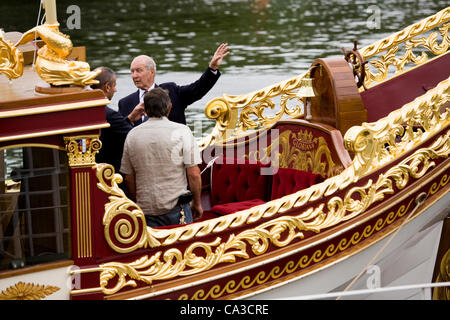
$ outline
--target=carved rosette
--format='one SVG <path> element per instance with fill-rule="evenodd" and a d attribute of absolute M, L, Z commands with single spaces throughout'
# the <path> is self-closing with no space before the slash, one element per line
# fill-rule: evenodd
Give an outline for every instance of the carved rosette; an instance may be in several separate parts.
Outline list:
<path fill-rule="evenodd" d="M 69 167 L 89 167 L 95 165 L 95 155 L 101 148 L 102 144 L 100 140 L 98 135 L 93 135 L 89 136 L 76 136 L 64 137 L 64 141 L 66 145 L 66 149 L 69 161 Z"/>
<path fill-rule="evenodd" d="M 18 282 L 14 285 L 0 292 L 0 300 L 38 300 L 43 299 L 48 296 L 57 291 L 61 288 L 54 286 L 49 286 L 39 285 L 31 283 Z"/>

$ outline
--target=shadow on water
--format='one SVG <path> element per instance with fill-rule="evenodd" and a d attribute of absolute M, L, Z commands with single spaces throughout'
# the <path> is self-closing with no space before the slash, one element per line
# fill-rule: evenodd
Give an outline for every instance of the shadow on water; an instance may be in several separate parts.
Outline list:
<path fill-rule="evenodd" d="M 215 87 L 206 97 L 189 108 L 192 117 L 202 117 L 202 109 L 209 100 L 224 93 L 233 94 L 247 93 L 296 75 L 305 71 L 314 59 L 321 57 L 342 56 L 341 47 L 352 48 L 354 40 L 359 40 L 360 48 L 393 33 L 448 6 L 448 1 L 390 0 L 381 1 L 341 0 L 322 1 L 272 0 L 124 0 L 117 1 L 57 0 L 60 30 L 70 36 L 75 46 L 86 45 L 88 61 L 93 68 L 102 65 L 110 66 L 118 72 L 118 91 L 113 102 L 135 90 L 128 71 L 129 65 L 133 57 L 140 54 L 152 55 L 157 64 L 157 82 L 174 81 L 180 84 L 185 84 L 195 80 L 206 67 L 216 47 L 222 42 L 230 43 L 231 53 L 221 68 L 223 75 Z M 39 8 L 39 0 L 31 1 L 2 1 L 0 13 L 0 27 L 7 31 L 18 31 L 25 32 L 36 25 Z M 66 11 L 74 2 L 80 9 L 80 29 L 68 29 L 68 22 L 72 14 Z M 378 25 L 370 25 L 377 13 Z"/>

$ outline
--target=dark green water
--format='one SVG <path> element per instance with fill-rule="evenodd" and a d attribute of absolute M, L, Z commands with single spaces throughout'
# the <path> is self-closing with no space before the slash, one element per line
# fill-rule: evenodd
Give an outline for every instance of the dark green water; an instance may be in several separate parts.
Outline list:
<path fill-rule="evenodd" d="M 449 5 L 448 1 L 358 1 L 342 0 L 324 1 L 264 0 L 156 0 L 146 1 L 132 0 L 110 1 L 101 0 L 91 1 L 57 0 L 59 22 L 61 31 L 69 35 L 75 45 L 87 45 L 89 61 L 93 66 L 107 64 L 117 70 L 128 69 L 131 59 L 138 54 L 149 54 L 155 58 L 160 72 L 171 71 L 198 72 L 202 70 L 216 47 L 221 41 L 230 43 L 232 54 L 226 62 L 227 74 L 270 73 L 284 73 L 295 74 L 303 71 L 314 58 L 341 54 L 341 46 L 352 47 L 353 40 L 359 40 L 362 46 L 369 44 L 383 36 L 388 35 L 444 8 Z M 26 31 L 36 25 L 39 1 L 9 1 L 1 0 L 0 25 L 5 31 Z M 66 8 L 75 3 L 80 9 L 80 29 L 67 29 L 67 21 L 70 16 Z M 380 19 L 379 28 L 368 28 L 368 21 L 374 13 L 372 5 L 379 7 Z"/>
<path fill-rule="evenodd" d="M 146 1 L 132 0 L 110 1 L 101 0 L 91 1 L 57 0 L 59 29 L 70 36 L 75 46 L 84 45 L 87 49 L 88 61 L 92 67 L 107 65 L 119 72 L 118 91 L 113 102 L 135 90 L 128 71 L 132 57 L 141 54 L 152 55 L 157 64 L 157 82 L 172 81 L 182 84 L 192 81 L 205 69 L 216 47 L 222 42 L 229 42 L 231 53 L 221 67 L 223 75 L 215 87 L 206 97 L 189 108 L 192 118 L 203 117 L 202 109 L 209 100 L 222 93 L 237 94 L 250 92 L 291 77 L 305 71 L 315 58 L 342 55 L 341 47 L 352 48 L 354 40 L 358 40 L 361 48 L 435 13 L 449 5 L 448 1 L 409 1 L 401 0 L 367 1 L 334 0 L 330 1 L 258 0 L 156 0 Z M 36 25 L 39 9 L 39 1 L 11 1 L 1 0 L 0 11 L 0 26 L 6 31 L 27 31 Z M 69 29 L 67 23 L 71 15 L 66 8 L 75 3 L 80 9 L 80 29 Z M 377 12 L 379 24 L 374 28 L 368 24 Z"/>

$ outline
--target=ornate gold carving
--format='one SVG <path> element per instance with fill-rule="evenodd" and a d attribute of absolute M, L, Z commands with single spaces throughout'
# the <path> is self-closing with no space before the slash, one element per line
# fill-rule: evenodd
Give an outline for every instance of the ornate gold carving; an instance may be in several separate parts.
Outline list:
<path fill-rule="evenodd" d="M 284 275 L 288 275 L 300 270 L 305 269 L 312 264 L 320 262 L 337 254 L 346 250 L 351 246 L 357 245 L 360 242 L 368 238 L 373 234 L 381 230 L 403 216 L 407 213 L 411 204 L 415 200 L 411 200 L 407 206 L 402 205 L 396 212 L 392 211 L 384 218 L 378 219 L 373 225 L 369 225 L 365 227 L 362 233 L 356 232 L 348 239 L 343 237 L 337 245 L 331 244 L 323 251 L 319 249 L 309 256 L 304 255 L 296 261 L 288 261 L 283 267 L 279 266 L 274 267 L 270 272 L 261 271 L 256 276 L 252 277 L 248 275 L 243 277 L 237 284 L 235 280 L 229 281 L 223 288 L 219 285 L 214 285 L 206 292 L 201 288 L 190 297 L 186 294 L 179 295 L 179 300 L 196 300 L 219 299 L 225 295 L 233 294 L 239 290 L 243 290 L 275 280 Z"/>
<path fill-rule="evenodd" d="M 144 215 L 142 211 L 134 202 L 127 198 L 125 194 L 118 184 L 122 182 L 122 177 L 118 174 L 114 174 L 114 169 L 110 164 L 97 164 L 98 188 L 109 195 L 110 202 L 105 205 L 105 213 L 103 218 L 104 230 L 104 234 L 107 241 L 111 248 L 117 252 L 124 253 L 133 251 L 139 248 L 154 247 L 162 245 L 151 232 L 146 232 L 146 223 Z"/>
<path fill-rule="evenodd" d="M 184 253 L 176 248 L 171 248 L 164 252 L 160 251 L 151 256 L 144 256 L 138 260 L 129 264 L 113 262 L 100 265 L 100 283 L 102 290 L 105 294 L 112 294 L 127 286 L 136 286 L 135 279 L 150 284 L 155 280 L 163 280 L 181 276 L 192 275 L 208 270 L 221 263 L 234 263 L 238 258 L 249 259 L 248 249 L 255 255 L 260 255 L 266 252 L 271 244 L 281 248 L 287 245 L 297 238 L 303 238 L 303 231 L 308 230 L 316 232 L 352 218 L 363 212 L 373 203 L 383 200 L 385 194 L 390 194 L 394 192 L 393 181 L 398 189 L 404 188 L 410 177 L 421 178 L 434 164 L 431 159 L 439 157 L 447 157 L 449 150 L 449 131 L 431 147 L 419 150 L 396 166 L 391 168 L 374 183 L 370 179 L 366 186 L 352 188 L 343 199 L 334 196 L 327 204 L 328 211 L 324 210 L 325 204 L 319 205 L 315 208 L 310 208 L 295 216 L 282 216 L 271 220 L 256 227 L 244 231 L 236 235 L 231 235 L 225 243 L 220 237 L 210 243 L 196 242 L 188 246 Z M 234 219 L 239 220 L 239 216 L 245 216 L 252 211 L 248 210 L 237 214 L 233 218 L 225 217 L 214 219 L 217 223 L 209 222 L 221 229 L 230 225 Z M 185 227 L 164 231 L 171 232 L 173 237 L 177 232 L 184 231 L 190 233 L 189 238 L 194 236 L 195 224 L 190 229 Z M 156 230 L 147 228 L 147 238 L 157 239 L 161 234 Z M 283 212 L 287 206 L 283 207 L 285 199 L 277 201 L 270 201 L 279 205 L 277 212 Z M 435 190 L 449 181 L 448 177 L 444 177 L 438 187 L 432 186 L 431 189 Z M 118 277 L 113 288 L 108 288 L 109 280 Z M 386 220 L 390 223 L 396 219 L 395 215 L 389 214 Z M 406 208 L 402 207 L 397 213 L 402 215 L 408 210 L 409 204 Z M 383 224 L 376 223 L 376 226 L 381 228 Z M 261 209 L 269 206 L 264 204 Z M 136 209 L 135 214 L 140 215 Z M 135 280 L 127 280 L 128 277 Z"/>
<path fill-rule="evenodd" d="M 21 77 L 23 73 L 23 66 L 24 62 L 23 53 L 19 50 L 8 40 L 4 39 L 2 30 L 0 28 L 0 74 L 2 73 L 6 75 L 10 79 Z"/>
<path fill-rule="evenodd" d="M 361 126 L 355 126 L 349 129 L 344 138 L 346 148 L 351 151 L 355 152 L 355 156 L 351 166 L 355 172 L 355 176 L 359 176 L 381 166 L 402 154 L 427 138 L 434 132 L 436 132 L 450 123 L 450 114 L 447 105 L 450 100 L 450 77 L 440 83 L 438 86 L 399 109 L 392 112 L 386 117 L 381 119 L 374 123 L 365 123 Z M 447 108 L 444 113 L 439 113 L 443 108 Z"/>
<path fill-rule="evenodd" d="M 66 60 L 67 56 L 71 53 L 73 46 L 69 37 L 59 31 L 59 24 L 53 25 L 44 24 L 36 27 L 24 33 L 21 38 L 15 46 L 20 46 L 33 40 L 37 34 L 46 44 L 37 51 L 36 70 L 39 76 L 46 82 L 56 86 L 65 85 L 73 85 L 84 86 L 97 83 L 99 82 L 93 79 L 99 74 L 101 70 L 95 71 L 90 71 L 90 67 L 88 63 L 81 61 L 72 61 Z"/>
<path fill-rule="evenodd" d="M 0 300 L 39 300 L 44 298 L 61 289 L 55 286 L 50 286 L 38 285 L 31 283 L 18 282 L 18 283 L 6 289 L 0 293 Z"/>
<path fill-rule="evenodd" d="M 271 165 L 283 168 L 291 168 L 299 170 L 311 172 L 322 175 L 324 177 L 330 177 L 340 173 L 345 169 L 341 166 L 336 166 L 332 158 L 331 152 L 326 141 L 323 137 L 314 137 L 311 131 L 305 129 L 295 133 L 290 130 L 283 131 L 277 138 L 273 140 L 267 148 L 263 148 L 261 153 L 259 150 L 254 151 L 250 151 L 246 158 L 264 162 L 272 160 Z M 273 151 L 275 150 L 281 150 L 281 152 Z"/>
<path fill-rule="evenodd" d="M 440 265 L 440 271 L 435 282 L 449 282 L 450 280 L 450 248 L 445 254 L 442 259 Z M 450 300 L 450 288 L 448 287 L 436 287 L 433 291 L 433 300 Z"/>
<path fill-rule="evenodd" d="M 204 271 L 221 262 L 234 262 L 237 257 L 247 258 L 247 242 L 254 254 L 262 254 L 266 251 L 270 241 L 280 247 L 287 245 L 295 238 L 304 236 L 297 230 L 314 230 L 305 224 L 301 224 L 296 217 L 282 217 L 282 224 L 277 221 L 272 221 L 253 230 L 246 230 L 236 237 L 232 235 L 226 243 L 221 243 L 220 238 L 211 243 L 197 243 L 188 247 L 183 255 L 178 249 L 170 249 L 163 254 L 159 252 L 150 257 L 144 256 L 137 260 L 128 264 L 115 262 L 106 263 L 92 269 L 92 272 L 100 272 L 100 287 L 94 290 L 101 290 L 105 295 L 113 294 L 127 286 L 136 287 L 136 281 L 141 281 L 147 284 L 151 284 L 153 280 L 162 280 L 185 275 L 194 274 Z M 412 200 L 406 205 L 400 206 L 397 211 L 392 211 L 383 218 L 379 218 L 375 223 L 364 228 L 362 233 L 356 232 L 349 239 L 343 238 L 337 246 L 331 244 L 323 251 L 319 249 L 309 256 L 305 255 L 296 261 L 290 261 L 282 268 L 278 266 L 274 268 L 268 273 L 261 271 L 253 279 L 248 276 L 243 277 L 237 285 L 234 279 L 222 288 L 216 284 L 206 294 L 204 290 L 199 290 L 190 297 L 184 293 L 178 299 L 217 299 L 226 294 L 231 294 L 239 290 L 245 289 L 277 279 L 286 274 L 291 274 L 346 250 L 398 220 L 408 212 L 414 200 Z M 434 183 L 430 188 L 428 195 L 434 194 L 440 189 L 446 186 L 450 180 L 448 176 L 444 175 L 440 182 Z M 206 254 L 206 258 L 194 254 L 200 249 Z M 90 272 L 89 268 L 73 272 Z M 288 233 L 285 238 L 279 236 L 284 232 Z M 108 288 L 111 279 L 115 285 Z"/>
<path fill-rule="evenodd" d="M 67 153 L 69 160 L 69 165 L 72 167 L 86 167 L 95 165 L 95 155 L 100 149 L 102 145 L 99 139 L 98 135 L 91 135 L 87 136 L 76 136 L 64 137 L 64 141 L 66 146 Z"/>
<path fill-rule="evenodd" d="M 45 1 L 44 7 L 46 11 L 47 22 L 32 29 L 24 33 L 20 40 L 14 45 L 4 41 L 0 31 L 0 72 L 7 73 L 8 77 L 17 77 L 22 75 L 24 62 L 22 53 L 16 48 L 33 40 L 39 36 L 46 44 L 38 50 L 36 62 L 36 71 L 41 78 L 48 83 L 56 86 L 67 85 L 71 85 L 84 86 L 99 83 L 94 78 L 102 71 L 100 70 L 91 72 L 89 64 L 82 61 L 70 61 L 66 59 L 72 51 L 73 47 L 70 37 L 64 34 L 59 31 L 59 24 L 56 18 L 56 12 L 55 3 Z M 4 65 L 6 70 L 1 70 Z"/>
<path fill-rule="evenodd" d="M 421 50 L 419 57 L 412 51 L 419 47 L 429 50 L 433 55 L 441 55 L 447 52 L 450 42 L 450 37 L 448 32 L 450 24 L 445 24 L 450 18 L 450 6 L 433 15 L 394 34 L 371 45 L 364 48 L 360 51 L 362 57 L 366 60 L 385 51 L 387 52 L 378 59 L 372 59 L 365 65 L 366 77 L 364 83 L 367 89 L 372 82 L 382 82 L 388 75 L 390 66 L 395 66 L 396 70 L 396 74 L 402 73 L 406 64 L 412 62 L 416 65 L 424 64 L 428 59 L 428 54 Z M 439 29 L 442 40 L 440 44 L 438 42 L 438 36 L 437 32 L 432 32 L 426 37 L 415 39 L 413 38 L 441 25 Z M 399 50 L 399 44 L 405 44 L 405 53 L 397 59 L 396 55 Z M 370 65 L 377 71 L 371 71 Z"/>
<path fill-rule="evenodd" d="M 303 115 L 301 105 L 296 104 L 292 109 L 288 105 L 288 101 L 295 100 L 304 103 L 303 99 L 297 95 L 303 79 L 309 77 L 309 71 L 305 73 L 255 92 L 243 95 L 234 96 L 225 94 L 221 97 L 211 100 L 207 105 L 205 109 L 205 115 L 211 119 L 216 119 L 216 125 L 212 133 L 199 144 L 202 149 L 211 144 L 220 142 L 232 136 L 241 134 L 249 129 L 268 127 L 280 120 L 283 116 L 287 116 L 291 118 L 301 118 Z M 279 96 L 280 98 L 279 110 L 272 116 L 265 116 L 264 111 L 269 108 L 275 109 L 276 104 L 272 99 Z M 239 116 L 238 115 L 238 110 L 241 110 Z M 251 119 L 256 116 L 256 120 Z"/>
<path fill-rule="evenodd" d="M 271 218 L 269 221 L 237 234 L 233 234 L 225 241 L 220 238 L 208 243 L 202 242 L 195 242 L 188 246 L 183 252 L 177 248 L 170 248 L 165 252 L 159 251 L 151 256 L 145 256 L 132 264 L 112 263 L 101 265 L 101 285 L 104 292 L 111 294 L 128 285 L 135 285 L 134 280 L 126 281 L 127 277 L 150 283 L 154 280 L 160 280 L 200 273 L 222 263 L 234 262 L 237 258 L 247 259 L 250 252 L 257 256 L 267 251 L 270 245 L 284 247 L 296 239 L 303 237 L 303 231 L 308 230 L 316 232 L 350 219 L 363 213 L 369 206 L 384 199 L 386 194 L 392 194 L 396 188 L 401 190 L 407 185 L 410 179 L 418 179 L 427 173 L 435 164 L 434 159 L 447 158 L 450 151 L 450 129 L 440 134 L 430 147 L 419 149 L 398 164 L 389 168 L 374 181 L 370 179 L 364 186 L 356 186 L 349 189 L 343 198 L 336 196 L 314 208 L 306 208 L 308 202 L 332 195 L 337 191 L 342 190 L 372 171 L 399 157 L 448 126 L 450 122 L 448 109 L 441 114 L 441 109 L 448 104 L 450 96 L 450 78 L 420 97 L 375 123 L 350 128 L 345 137 L 346 147 L 355 153 L 354 161 L 342 173 L 312 187 L 250 209 L 221 217 L 172 229 L 154 229 L 144 227 L 144 217 L 140 208 L 127 198 L 116 184 L 121 181 L 121 176 L 115 175 L 112 166 L 97 165 L 98 187 L 110 195 L 104 218 L 105 236 L 111 248 L 122 253 L 129 252 L 144 247 L 168 246 L 176 242 L 216 233 L 228 229 L 256 222 L 263 218 Z M 281 216 L 282 212 L 305 205 L 305 210 L 294 216 Z M 113 288 L 108 288 L 109 281 L 117 276 L 119 280 Z M 119 213 L 124 217 L 114 219 Z"/>

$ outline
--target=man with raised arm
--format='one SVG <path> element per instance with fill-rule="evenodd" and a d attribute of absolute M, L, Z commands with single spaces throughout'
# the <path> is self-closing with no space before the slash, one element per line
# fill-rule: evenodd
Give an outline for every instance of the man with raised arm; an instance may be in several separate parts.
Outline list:
<path fill-rule="evenodd" d="M 130 68 L 132 78 L 135 85 L 139 90 L 123 98 L 119 102 L 119 111 L 123 116 L 127 117 L 138 104 L 143 101 L 144 94 L 153 88 L 158 87 L 168 90 L 172 105 L 171 111 L 168 117 L 169 120 L 180 123 L 186 124 L 185 111 L 187 106 L 201 99 L 215 84 L 220 76 L 219 68 L 223 60 L 229 53 L 228 44 L 222 43 L 217 49 L 212 58 L 207 68 L 198 80 L 190 84 L 180 86 L 173 82 L 163 83 L 159 85 L 155 83 L 156 67 L 156 63 L 151 57 L 144 55 L 140 55 L 133 59 Z M 147 117 L 143 117 L 135 122 L 134 126 L 140 125 Z"/>

